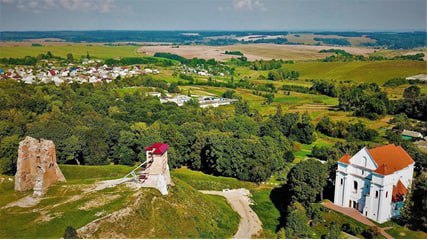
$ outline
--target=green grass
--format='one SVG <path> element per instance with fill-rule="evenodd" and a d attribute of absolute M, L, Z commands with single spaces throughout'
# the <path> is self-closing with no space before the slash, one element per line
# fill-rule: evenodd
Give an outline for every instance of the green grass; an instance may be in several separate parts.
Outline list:
<path fill-rule="evenodd" d="M 297 150 L 292 153 L 295 155 L 295 161 L 294 159 L 293 163 L 297 163 L 301 161 L 311 154 L 314 146 L 323 147 L 328 147 L 333 146 L 337 139 L 326 136 L 322 134 L 319 134 L 317 138 L 313 143 L 309 144 L 298 144 L 297 146 Z"/>
<path fill-rule="evenodd" d="M 32 56 L 36 57 L 37 55 L 42 53 L 44 54 L 50 51 L 54 56 L 58 56 L 65 57 L 68 53 L 72 53 L 75 58 L 79 58 L 89 53 L 90 56 L 104 59 L 108 58 L 123 57 L 127 57 L 144 56 L 141 54 L 137 53 L 138 46 L 105 46 L 101 45 L 69 44 L 70 45 L 50 46 L 35 47 L 29 46 L 0 46 L 0 58 L 10 57 L 15 58 L 21 58 L 27 56 Z"/>
<path fill-rule="evenodd" d="M 171 175 L 185 182 L 190 185 L 194 188 L 200 190 L 218 190 L 240 188 L 247 188 L 251 189 L 256 187 L 256 184 L 249 182 L 240 181 L 234 178 L 227 177 L 223 177 L 208 175 L 201 172 L 189 170 L 189 169 L 183 167 L 179 169 L 174 169 L 171 173 Z"/>
<path fill-rule="evenodd" d="M 47 193 L 38 205 L 28 208 L 15 207 L 6 209 L 0 209 L 0 238 L 61 238 L 66 227 L 71 226 L 77 229 L 98 218 L 97 213 L 103 212 L 103 216 L 128 206 L 136 204 L 130 213 L 121 218 L 121 222 L 103 222 L 95 233 L 93 237 L 98 238 L 125 237 L 134 238 L 231 238 L 236 231 L 239 223 L 239 215 L 234 211 L 223 197 L 203 194 L 184 181 L 173 175 L 173 181 L 175 185 L 170 188 L 168 196 L 162 196 L 156 189 L 144 188 L 138 191 L 141 196 L 137 199 L 136 192 L 122 185 L 95 192 L 83 193 L 82 189 L 92 186 L 87 184 L 88 180 L 103 179 L 121 177 L 133 168 L 124 166 L 80 166 L 60 165 L 62 171 L 69 182 L 56 184 L 50 187 Z M 233 187 L 250 185 L 246 183 L 240 184 L 238 180 L 230 178 L 218 178 L 219 185 L 215 184 L 217 177 L 207 175 L 185 169 L 178 172 L 180 176 L 211 183 L 215 186 L 224 186 Z M 13 184 L 4 181 L 0 186 L 2 206 L 17 199 L 11 199 L 8 195 L 14 195 Z M 81 209 L 90 202 L 96 203 L 91 208 Z M 42 216 L 54 216 L 45 222 L 41 221 Z M 108 201 L 103 200 L 112 195 L 116 197 Z M 114 235 L 115 233 L 126 233 L 126 235 Z M 202 182 L 190 182 L 197 185 Z M 29 191 L 20 196 L 29 195 Z M 10 200 L 3 202 L 5 198 Z"/>
<path fill-rule="evenodd" d="M 272 189 L 260 189 L 251 191 L 253 200 L 255 204 L 250 207 L 256 212 L 256 213 L 260 219 L 263 224 L 263 229 L 273 233 L 275 233 L 279 224 L 280 213 L 271 200 L 270 196 Z"/>
<path fill-rule="evenodd" d="M 363 62 L 300 62 L 288 65 L 287 68 L 291 70 L 295 70 L 299 71 L 301 80 L 302 79 L 351 80 L 358 82 L 374 82 L 382 85 L 387 80 L 392 78 L 403 77 L 424 73 L 426 72 L 427 63 L 418 61 L 365 61 Z"/>
<path fill-rule="evenodd" d="M 426 232 L 418 231 L 413 231 L 407 228 L 394 223 L 390 223 L 392 224 L 387 224 L 393 228 L 385 231 L 396 239 L 425 239 L 427 238 L 427 234 Z"/>
<path fill-rule="evenodd" d="M 142 189 L 142 194 L 137 210 L 132 212 L 123 220 L 122 224 L 113 223 L 107 221 L 102 223 L 93 237 L 98 238 L 105 238 L 112 232 L 126 232 L 126 237 L 131 238 L 231 238 L 237 229 L 239 221 L 239 215 L 233 211 L 224 198 L 217 196 L 206 195 L 199 192 L 189 185 L 177 178 L 173 178 L 175 185 L 169 191 L 168 196 L 160 196 L 159 191 L 147 189 Z"/>
<path fill-rule="evenodd" d="M 107 179 L 124 177 L 128 173 L 133 169 L 133 167 L 122 165 L 110 165 L 92 166 L 84 165 L 86 166 L 70 165 L 59 165 L 59 166 L 65 177 L 67 181 L 71 182 L 76 181 L 82 182 L 82 179 L 88 180 Z"/>

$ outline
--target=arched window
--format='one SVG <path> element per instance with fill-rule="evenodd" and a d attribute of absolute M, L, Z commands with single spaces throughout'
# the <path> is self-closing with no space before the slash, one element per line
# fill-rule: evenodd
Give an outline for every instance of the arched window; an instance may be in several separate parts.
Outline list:
<path fill-rule="evenodd" d="M 358 188 L 358 184 L 357 181 L 354 181 L 354 189 L 356 192 Z"/>
<path fill-rule="evenodd" d="M 388 190 L 386 193 L 386 199 L 388 196 Z"/>
<path fill-rule="evenodd" d="M 377 192 L 376 190 L 375 197 L 378 198 L 379 194 L 378 190 Z"/>
<path fill-rule="evenodd" d="M 343 185 L 343 178 L 340 179 L 340 184 Z"/>

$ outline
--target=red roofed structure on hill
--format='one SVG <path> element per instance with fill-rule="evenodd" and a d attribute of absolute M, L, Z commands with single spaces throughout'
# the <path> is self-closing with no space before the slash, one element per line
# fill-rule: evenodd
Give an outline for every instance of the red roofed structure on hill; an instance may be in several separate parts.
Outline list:
<path fill-rule="evenodd" d="M 152 144 L 152 145 L 145 148 L 146 151 L 152 151 L 153 154 L 156 154 L 161 155 L 165 153 L 168 150 L 169 146 L 168 144 L 156 142 L 157 143 Z"/>

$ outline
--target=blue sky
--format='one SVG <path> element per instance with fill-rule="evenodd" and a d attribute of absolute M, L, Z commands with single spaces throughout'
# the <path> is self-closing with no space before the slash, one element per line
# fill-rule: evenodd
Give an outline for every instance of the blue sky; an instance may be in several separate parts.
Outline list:
<path fill-rule="evenodd" d="M 0 31 L 11 30 L 91 30 L 112 29 L 135 30 L 292 30 L 371 31 L 406 31 L 421 30 L 426 31 L 427 17 L 427 0 L 422 0 L 0 0 Z"/>

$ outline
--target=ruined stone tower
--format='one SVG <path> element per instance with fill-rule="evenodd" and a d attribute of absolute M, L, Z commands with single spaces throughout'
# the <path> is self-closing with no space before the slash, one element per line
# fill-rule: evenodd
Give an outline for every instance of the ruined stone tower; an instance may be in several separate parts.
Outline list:
<path fill-rule="evenodd" d="M 34 190 L 34 196 L 40 196 L 44 194 L 49 186 L 58 181 L 66 181 L 56 162 L 56 152 L 54 143 L 51 140 L 37 139 L 27 136 L 24 140 L 20 142 L 18 152 L 17 167 L 17 171 L 15 175 L 15 191 L 21 191 Z"/>

